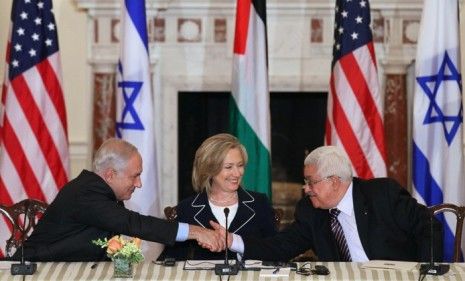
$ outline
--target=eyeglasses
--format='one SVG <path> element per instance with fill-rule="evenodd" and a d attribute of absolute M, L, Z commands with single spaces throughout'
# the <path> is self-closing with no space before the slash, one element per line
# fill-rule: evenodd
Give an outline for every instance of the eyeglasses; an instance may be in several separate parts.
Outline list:
<path fill-rule="evenodd" d="M 305 185 L 302 187 L 305 188 L 307 186 L 312 187 L 312 188 L 317 184 L 321 182 L 332 178 L 336 176 L 333 175 L 332 175 L 325 177 L 319 180 L 312 180 L 305 178 L 304 177 L 304 181 Z"/>

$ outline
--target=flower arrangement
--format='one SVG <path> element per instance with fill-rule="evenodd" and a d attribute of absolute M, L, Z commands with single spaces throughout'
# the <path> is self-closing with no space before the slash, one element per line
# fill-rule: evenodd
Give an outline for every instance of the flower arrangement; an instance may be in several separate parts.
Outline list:
<path fill-rule="evenodd" d="M 121 236 L 117 235 L 108 240 L 107 238 L 102 239 L 92 240 L 92 243 L 101 247 L 102 248 L 107 248 L 106 252 L 108 257 L 114 261 L 117 259 L 123 259 L 127 260 L 131 264 L 138 263 L 144 260 L 143 255 L 141 251 L 141 240 L 138 238 L 134 238 L 128 241 Z"/>

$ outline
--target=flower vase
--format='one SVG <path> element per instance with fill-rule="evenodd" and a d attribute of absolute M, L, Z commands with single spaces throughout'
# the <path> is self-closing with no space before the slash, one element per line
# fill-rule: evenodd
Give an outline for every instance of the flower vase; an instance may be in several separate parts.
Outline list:
<path fill-rule="evenodd" d="M 114 258 L 113 261 L 114 270 L 113 277 L 116 278 L 132 278 L 133 276 L 133 265 L 128 259 L 120 258 Z"/>

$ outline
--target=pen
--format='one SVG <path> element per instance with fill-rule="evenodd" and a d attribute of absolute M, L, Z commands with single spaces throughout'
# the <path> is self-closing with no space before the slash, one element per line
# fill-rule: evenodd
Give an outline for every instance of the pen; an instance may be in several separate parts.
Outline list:
<path fill-rule="evenodd" d="M 279 272 L 280 268 L 278 266 L 273 272 L 273 274 L 277 274 Z"/>

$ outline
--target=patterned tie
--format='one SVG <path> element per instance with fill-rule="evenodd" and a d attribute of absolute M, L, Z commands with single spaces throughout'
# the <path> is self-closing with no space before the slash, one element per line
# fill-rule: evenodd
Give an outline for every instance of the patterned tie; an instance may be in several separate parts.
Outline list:
<path fill-rule="evenodd" d="M 330 221 L 331 229 L 332 231 L 338 246 L 343 261 L 350 261 L 352 260 L 350 254 L 347 242 L 344 235 L 342 227 L 337 218 L 341 211 L 339 209 L 335 208 L 329 211 L 330 215 Z"/>

